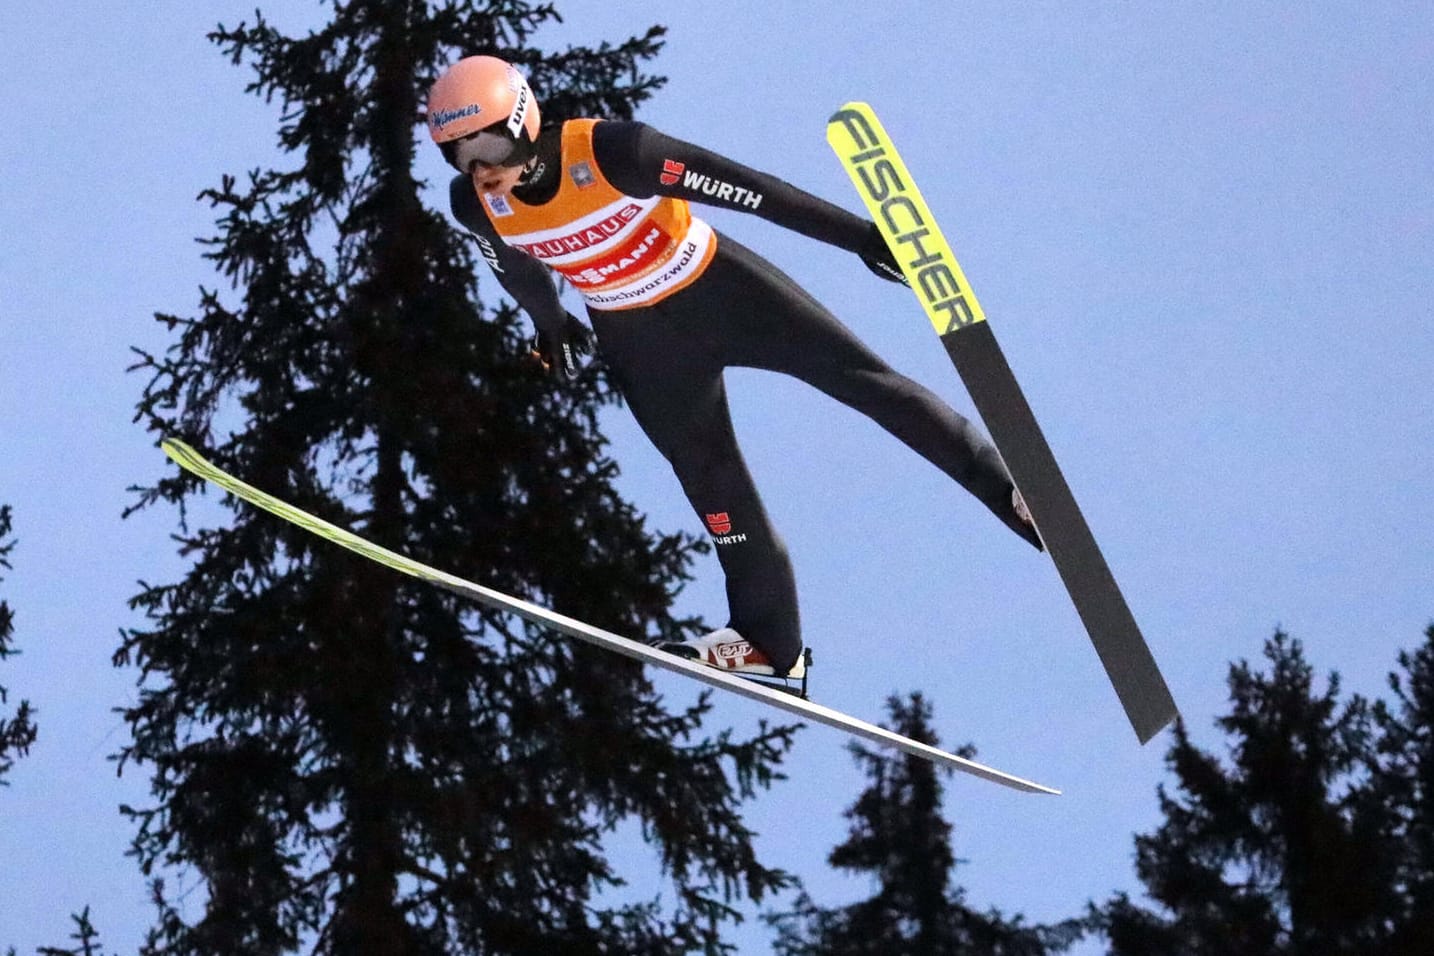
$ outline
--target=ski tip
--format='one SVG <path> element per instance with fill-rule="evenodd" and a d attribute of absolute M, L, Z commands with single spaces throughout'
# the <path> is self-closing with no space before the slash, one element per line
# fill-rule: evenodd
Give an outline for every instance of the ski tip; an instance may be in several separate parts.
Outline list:
<path fill-rule="evenodd" d="M 829 117 L 828 124 L 841 122 L 845 116 L 853 112 L 868 115 L 874 115 L 874 112 L 869 104 L 863 101 L 851 101 L 844 104 Z"/>

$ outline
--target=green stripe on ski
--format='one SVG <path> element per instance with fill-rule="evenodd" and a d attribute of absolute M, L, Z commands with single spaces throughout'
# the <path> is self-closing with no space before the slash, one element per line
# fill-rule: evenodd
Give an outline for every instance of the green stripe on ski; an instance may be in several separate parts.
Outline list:
<path fill-rule="evenodd" d="M 248 502 L 310 532 L 393 569 L 440 586 L 488 606 L 513 613 L 533 623 L 639 661 L 672 671 L 862 738 L 1022 792 L 1060 794 L 1058 790 L 996 770 L 793 695 L 673 655 L 447 573 L 380 546 L 260 490 L 218 468 L 184 442 L 168 438 L 160 444 L 167 455 L 181 467 Z"/>
<path fill-rule="evenodd" d="M 170 458 L 186 470 L 267 511 L 320 537 L 340 545 L 376 562 L 412 576 L 442 585 L 464 584 L 468 582 L 378 545 L 264 492 L 218 468 L 187 444 L 175 439 L 164 439 L 160 446 Z"/>

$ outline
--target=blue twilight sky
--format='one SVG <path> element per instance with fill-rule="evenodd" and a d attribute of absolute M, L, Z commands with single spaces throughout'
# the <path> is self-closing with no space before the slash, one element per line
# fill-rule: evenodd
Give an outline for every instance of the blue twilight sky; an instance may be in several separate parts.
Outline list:
<path fill-rule="evenodd" d="M 657 22 L 671 27 L 667 49 L 652 68 L 671 79 L 640 117 L 857 210 L 860 204 L 823 138 L 826 116 L 851 98 L 873 103 L 938 214 L 1199 741 L 1215 748 L 1229 660 L 1254 657 L 1277 625 L 1300 637 L 1319 671 L 1339 670 L 1348 690 L 1378 695 L 1398 649 L 1415 645 L 1434 615 L 1434 330 L 1434 6 L 1400 2 L 1026 3 L 569 3 L 548 44 L 613 42 Z M 119 520 L 131 486 L 171 467 L 130 417 L 144 380 L 125 371 L 131 346 L 163 347 L 152 311 L 192 312 L 200 284 L 216 284 L 193 238 L 211 232 L 213 215 L 194 196 L 221 176 L 273 163 L 277 108 L 242 92 L 249 77 L 203 38 L 212 25 L 252 16 L 253 3 L 9 1 L 0 11 L 0 501 L 14 506 L 18 546 L 0 592 L 15 608 L 21 656 L 0 667 L 0 681 L 40 708 L 41 741 L 0 792 L 0 943 L 25 951 L 65 938 L 69 911 L 89 902 L 109 947 L 132 953 L 152 916 L 116 805 L 146 799 L 145 768 L 117 777 L 107 759 L 127 738 L 114 709 L 133 701 L 135 674 L 109 666 L 137 581 L 176 578 L 172 512 Z M 1053 569 L 932 468 L 864 419 L 792 380 L 741 370 L 728 378 L 734 415 L 751 466 L 796 561 L 819 701 L 876 720 L 888 693 L 926 692 L 945 744 L 976 743 L 981 761 L 1065 789 L 1058 799 L 1015 794 L 971 778 L 951 779 L 947 804 L 969 901 L 1044 921 L 1078 914 L 1087 900 L 1135 888 L 1131 834 L 1155 825 L 1166 738 L 1138 748 Z M 969 400 L 909 292 L 873 278 L 854 257 L 733 212 L 709 218 L 795 275 L 892 363 L 973 415 Z M 863 785 L 836 732 L 814 727 L 800 736 L 786 782 L 748 807 L 768 862 L 802 873 L 822 904 L 864 896 L 866 881 L 824 872 L 824 856 L 846 834 L 842 812 Z M 700 530 L 666 468 L 620 410 L 607 423 L 627 494 L 662 527 Z M 724 610 L 715 559 L 705 560 L 681 607 L 720 620 Z M 328 14 L 319 2 L 275 0 L 260 5 L 280 25 L 296 31 Z M 638 892 L 656 891 L 642 847 L 624 833 L 615 842 Z M 763 711 L 745 700 L 721 700 L 716 719 L 749 728 Z M 430 149 L 419 171 L 441 187 L 447 173 Z M 676 702 L 693 692 L 679 677 L 659 677 Z M 764 931 L 742 930 L 744 951 L 764 952 Z"/>

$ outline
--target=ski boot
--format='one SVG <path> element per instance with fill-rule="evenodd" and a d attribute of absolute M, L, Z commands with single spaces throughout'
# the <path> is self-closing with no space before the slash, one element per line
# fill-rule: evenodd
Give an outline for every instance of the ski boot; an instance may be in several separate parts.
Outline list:
<path fill-rule="evenodd" d="M 706 635 L 678 642 L 665 642 L 657 644 L 659 649 L 687 659 L 700 662 L 767 686 L 806 698 L 806 671 L 811 659 L 810 649 L 803 648 L 792 667 L 780 674 L 764 653 L 731 627 L 724 627 Z M 785 681 L 801 680 L 800 688 L 794 688 Z"/>

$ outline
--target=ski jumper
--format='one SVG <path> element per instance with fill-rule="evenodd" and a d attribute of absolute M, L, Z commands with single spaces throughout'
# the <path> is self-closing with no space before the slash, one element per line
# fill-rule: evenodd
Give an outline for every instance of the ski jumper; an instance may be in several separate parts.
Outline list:
<path fill-rule="evenodd" d="M 771 370 L 796 377 L 872 419 L 947 474 L 1009 523 L 1011 480 L 995 448 L 970 422 L 920 385 L 894 371 L 809 294 L 773 265 L 692 215 L 688 201 L 753 213 L 774 223 L 852 252 L 861 252 L 872 228 L 870 222 L 768 175 L 635 122 L 572 120 L 542 132 L 535 172 L 508 196 L 479 195 L 470 177 L 455 176 L 449 192 L 453 214 L 472 233 L 503 287 L 543 330 L 559 330 L 567 317 L 548 269 L 564 275 L 584 298 L 601 354 L 641 428 L 670 464 L 711 538 L 725 575 L 731 627 L 758 648 L 781 674 L 796 661 L 802 646 L 794 573 L 785 546 L 769 521 L 732 429 L 722 372 L 732 366 Z"/>

